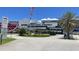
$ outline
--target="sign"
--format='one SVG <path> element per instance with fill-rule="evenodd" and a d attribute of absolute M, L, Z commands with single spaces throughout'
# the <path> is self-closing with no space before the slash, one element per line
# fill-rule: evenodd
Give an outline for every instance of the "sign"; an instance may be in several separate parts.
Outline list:
<path fill-rule="evenodd" d="M 7 30 L 8 32 L 7 28 L 8 30 L 8 18 L 7 17 L 3 17 L 2 21 L 2 25 L 1 30 L 2 39 L 6 39 L 7 35 Z"/>
<path fill-rule="evenodd" d="M 8 18 L 7 17 L 3 17 L 2 24 L 2 28 L 7 28 L 8 26 Z"/>

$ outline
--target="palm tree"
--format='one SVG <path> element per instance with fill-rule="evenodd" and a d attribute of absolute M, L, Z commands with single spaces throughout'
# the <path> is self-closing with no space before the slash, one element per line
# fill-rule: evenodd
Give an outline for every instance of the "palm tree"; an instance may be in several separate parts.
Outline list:
<path fill-rule="evenodd" d="M 74 22 L 76 19 L 76 17 L 74 13 L 68 12 L 59 20 L 59 25 L 63 28 L 64 34 L 64 38 L 69 39 L 72 37 L 70 35 L 76 26 L 76 23 Z"/>

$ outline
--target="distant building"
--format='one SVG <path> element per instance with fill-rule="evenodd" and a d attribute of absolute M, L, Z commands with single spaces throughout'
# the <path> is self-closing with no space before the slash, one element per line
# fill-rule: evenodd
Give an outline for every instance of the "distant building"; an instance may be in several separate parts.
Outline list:
<path fill-rule="evenodd" d="M 42 25 L 40 22 L 33 20 L 31 20 L 29 26 L 28 24 L 28 29 L 31 30 L 42 29 L 46 29 L 46 26 Z"/>
<path fill-rule="evenodd" d="M 52 20 L 52 18 L 50 21 L 50 18 L 46 18 L 48 19 L 41 20 L 40 22 L 37 20 L 32 19 L 34 20 L 24 19 L 17 21 L 9 21 L 8 26 L 8 32 L 15 32 L 17 30 L 15 29 L 23 28 L 27 29 L 31 31 L 36 31 L 36 32 L 41 31 L 42 33 L 46 32 L 50 30 L 53 32 L 53 31 L 59 33 L 63 32 L 63 30 L 58 24 L 58 20 L 54 19 L 56 20 Z M 78 34 L 79 30 L 79 20 L 75 20 L 77 21 L 72 21 L 78 24 L 77 25 L 73 32 L 77 32 Z M 0 29 L 2 25 L 0 22 Z M 37 30 L 38 30 L 39 31 L 37 31 Z"/>
<path fill-rule="evenodd" d="M 31 31 L 35 31 L 40 30 L 43 32 L 45 32 L 49 30 L 50 29 L 52 31 L 58 32 L 62 32 L 62 29 L 56 26 L 58 26 L 58 20 L 41 20 L 41 22 L 40 22 L 37 20 L 29 20 L 31 21 L 27 20 L 20 20 L 19 23 L 19 28 L 23 28 L 27 29 Z M 49 19 L 49 18 L 48 17 L 48 19 Z"/>
<path fill-rule="evenodd" d="M 57 20 L 42 20 L 42 25 L 44 25 L 48 27 L 48 28 L 55 27 L 59 24 L 58 23 Z"/>
<path fill-rule="evenodd" d="M 41 29 L 39 30 L 45 29 L 46 31 L 47 27 L 48 26 L 40 25 L 32 25 L 30 26 L 29 24 L 28 29 L 31 30 L 36 30 Z"/>
<path fill-rule="evenodd" d="M 19 20 L 19 28 L 23 28 L 27 29 L 28 25 L 30 22 L 28 19 L 22 19 L 24 20 Z"/>

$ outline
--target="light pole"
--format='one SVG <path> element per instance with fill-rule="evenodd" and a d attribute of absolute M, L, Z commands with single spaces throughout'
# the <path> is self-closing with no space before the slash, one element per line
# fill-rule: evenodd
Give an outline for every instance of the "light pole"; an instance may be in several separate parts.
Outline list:
<path fill-rule="evenodd" d="M 32 7 L 30 8 L 30 14 L 29 14 L 30 16 L 29 19 L 30 19 L 29 25 L 30 25 L 30 23 L 33 15 L 33 10 L 34 10 L 34 7 Z M 30 27 L 30 26 L 29 26 Z"/>

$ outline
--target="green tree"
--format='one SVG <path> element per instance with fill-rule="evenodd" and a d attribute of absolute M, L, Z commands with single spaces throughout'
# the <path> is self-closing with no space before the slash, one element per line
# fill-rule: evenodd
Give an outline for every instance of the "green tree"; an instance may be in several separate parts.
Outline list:
<path fill-rule="evenodd" d="M 76 17 L 74 13 L 68 12 L 65 14 L 64 15 L 59 21 L 59 25 L 63 28 L 64 34 L 64 38 L 69 39 L 72 37 L 70 35 L 76 26 L 76 23 L 74 22 L 76 19 Z"/>

